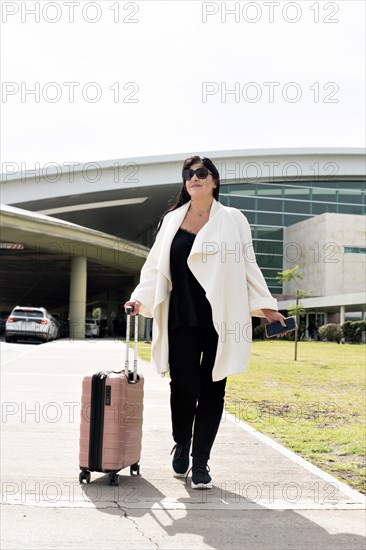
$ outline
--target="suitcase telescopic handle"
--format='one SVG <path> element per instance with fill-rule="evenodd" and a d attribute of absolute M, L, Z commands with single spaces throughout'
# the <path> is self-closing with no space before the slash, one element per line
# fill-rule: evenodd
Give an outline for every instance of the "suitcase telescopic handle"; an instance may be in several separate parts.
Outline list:
<path fill-rule="evenodd" d="M 125 374 L 128 380 L 129 378 L 129 348 L 131 325 L 131 313 L 134 309 L 133 305 L 126 307 L 127 318 L 126 329 L 126 346 L 125 369 Z M 136 382 L 137 378 L 137 356 L 138 334 L 138 315 L 135 316 L 134 337 L 134 352 L 133 375 L 133 381 Z"/>

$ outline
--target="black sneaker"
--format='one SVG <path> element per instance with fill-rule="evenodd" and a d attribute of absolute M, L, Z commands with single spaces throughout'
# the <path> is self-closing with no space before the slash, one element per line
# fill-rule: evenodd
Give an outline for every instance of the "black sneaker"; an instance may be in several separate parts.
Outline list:
<path fill-rule="evenodd" d="M 209 467 L 206 460 L 198 459 L 193 458 L 193 460 L 191 486 L 194 489 L 211 489 L 213 486 L 211 477 L 208 472 L 211 471 Z"/>
<path fill-rule="evenodd" d="M 188 442 L 181 444 L 176 444 L 173 448 L 170 454 L 172 454 L 175 450 L 172 462 L 172 466 L 174 471 L 177 476 L 185 476 L 189 468 L 189 456 L 191 441 L 189 440 Z"/>

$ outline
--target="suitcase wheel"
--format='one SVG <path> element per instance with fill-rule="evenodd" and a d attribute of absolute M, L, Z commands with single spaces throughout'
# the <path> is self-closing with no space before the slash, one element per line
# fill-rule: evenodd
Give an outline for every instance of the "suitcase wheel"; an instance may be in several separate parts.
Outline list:
<path fill-rule="evenodd" d="M 112 485 L 117 486 L 119 485 L 119 477 L 117 473 L 113 472 L 109 474 L 108 479 L 108 485 Z"/>
<path fill-rule="evenodd" d="M 136 462 L 136 463 L 130 466 L 130 474 L 131 476 L 136 475 L 140 475 L 140 467 L 139 462 Z"/>
<path fill-rule="evenodd" d="M 87 470 L 83 468 L 79 474 L 79 483 L 81 484 L 85 481 L 87 482 L 85 483 L 90 483 L 91 477 L 90 471 Z"/>

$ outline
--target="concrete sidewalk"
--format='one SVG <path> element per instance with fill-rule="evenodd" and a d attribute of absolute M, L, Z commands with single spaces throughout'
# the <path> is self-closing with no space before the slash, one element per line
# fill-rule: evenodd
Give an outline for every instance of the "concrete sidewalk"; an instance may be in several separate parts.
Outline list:
<path fill-rule="evenodd" d="M 76 341 L 61 340 L 39 346 L 2 344 L 2 549 L 56 548 L 61 549 L 262 549 L 361 549 L 365 548 L 365 504 L 364 497 L 229 415 L 224 414 L 210 462 L 211 472 L 215 486 L 211 491 L 192 490 L 185 480 L 173 476 L 170 452 L 172 448 L 169 401 L 169 380 L 160 378 L 146 363 L 140 369 L 145 377 L 144 425 L 141 476 L 130 477 L 128 468 L 121 472 L 119 487 L 108 487 L 106 475 L 93 472 L 91 485 L 79 485 L 78 448 L 81 380 L 84 374 L 105 370 L 122 370 L 124 361 L 124 344 L 112 340 Z"/>

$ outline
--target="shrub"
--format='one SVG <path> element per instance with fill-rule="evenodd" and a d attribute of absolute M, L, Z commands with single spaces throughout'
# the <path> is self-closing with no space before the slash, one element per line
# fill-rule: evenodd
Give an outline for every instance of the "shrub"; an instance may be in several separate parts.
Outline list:
<path fill-rule="evenodd" d="M 321 338 L 321 339 L 325 339 L 328 341 L 340 343 L 341 339 L 343 336 L 342 329 L 340 325 L 332 323 L 328 323 L 319 327 L 319 334 Z"/>
<path fill-rule="evenodd" d="M 343 334 L 344 337 L 347 342 L 354 343 L 355 341 L 355 337 L 356 337 L 354 328 L 352 325 L 354 324 L 350 321 L 346 321 L 342 326 L 342 330 Z"/>
<path fill-rule="evenodd" d="M 366 322 L 364 321 L 357 321 L 356 323 L 355 321 L 356 327 L 356 335 L 357 341 L 361 343 L 362 341 L 362 336 L 363 332 L 366 332 Z"/>
<path fill-rule="evenodd" d="M 295 339 L 295 331 L 291 331 L 286 333 L 280 338 L 282 339 L 290 341 L 294 341 Z"/>
<path fill-rule="evenodd" d="M 342 327 L 343 335 L 346 341 L 350 343 L 360 343 L 362 340 L 362 332 L 366 330 L 366 321 L 346 321 Z"/>
<path fill-rule="evenodd" d="M 265 329 L 264 325 L 259 325 L 253 329 L 253 338 L 256 339 L 262 339 L 263 341 L 265 334 Z"/>

